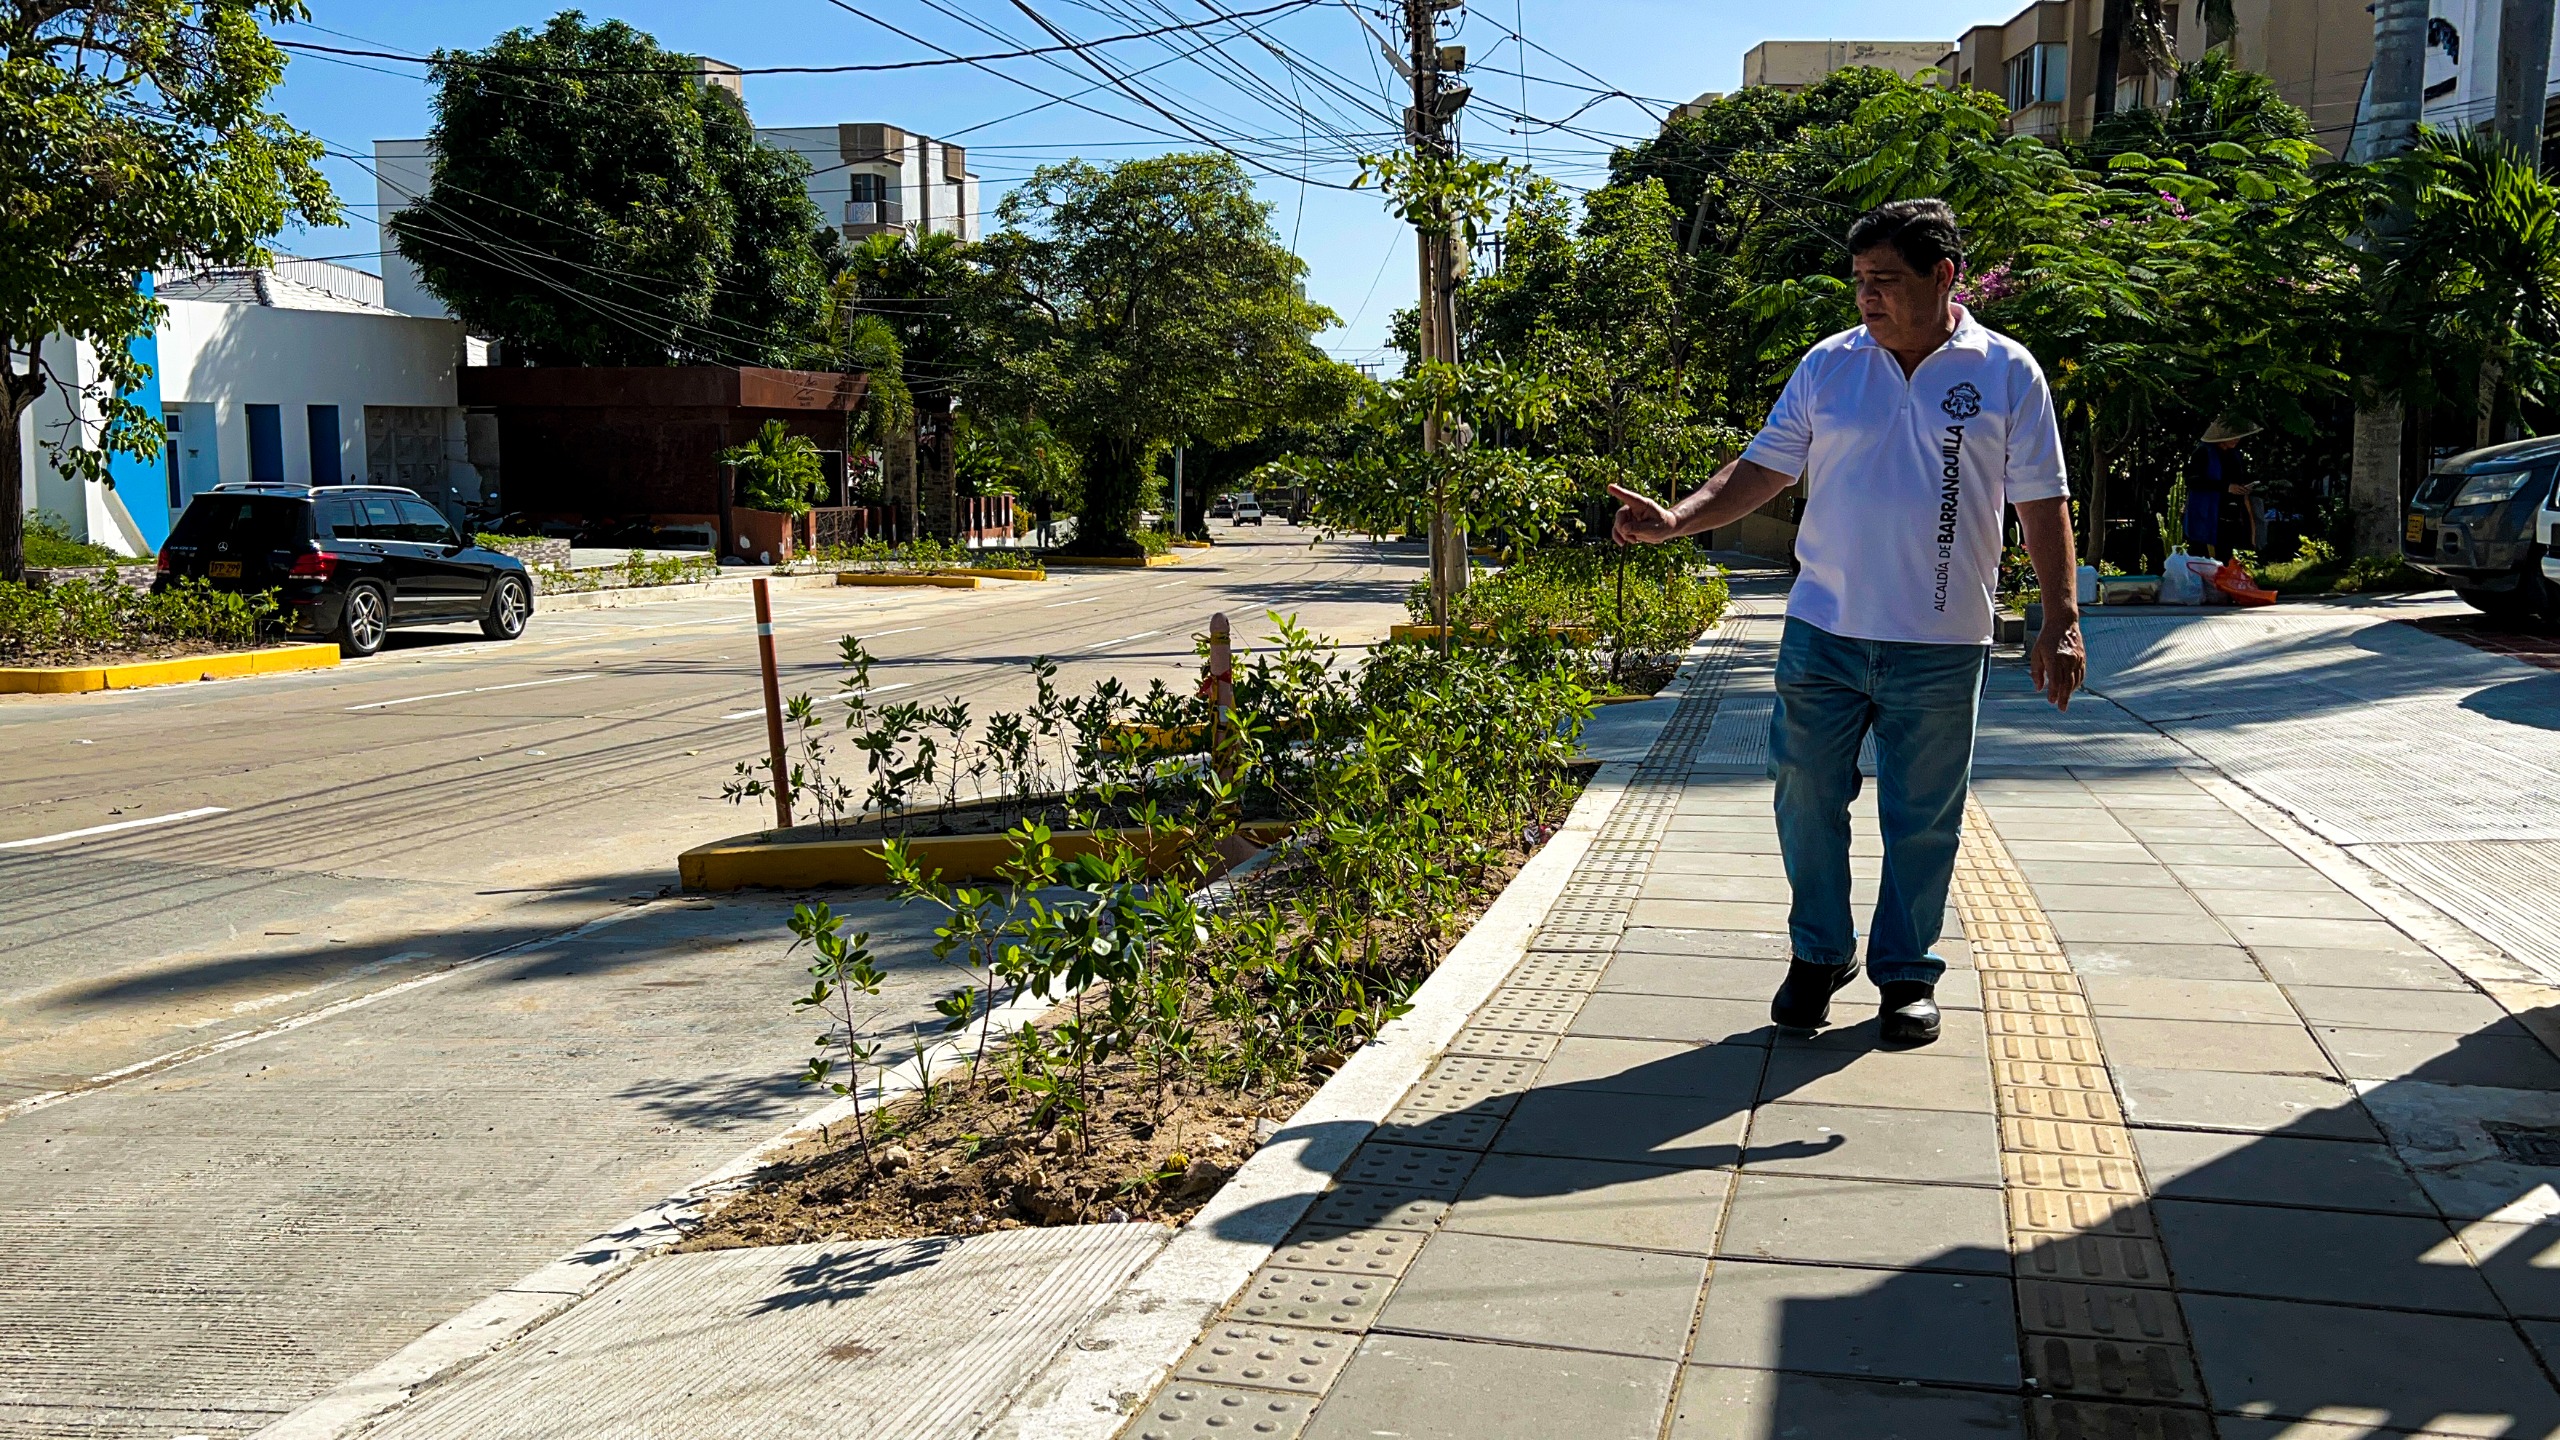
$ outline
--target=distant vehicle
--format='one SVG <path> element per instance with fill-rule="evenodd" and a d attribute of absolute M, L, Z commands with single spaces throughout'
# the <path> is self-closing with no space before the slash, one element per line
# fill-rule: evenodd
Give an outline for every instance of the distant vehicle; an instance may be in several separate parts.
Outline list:
<path fill-rule="evenodd" d="M 2560 616 L 2560 569 L 2550 562 L 2554 469 L 2560 469 L 2560 437 L 2540 437 L 2475 450 L 2440 462 L 2416 491 L 2404 518 L 2403 555 L 2411 567 L 2444 580 L 2464 602 L 2485 613 L 2507 617 Z"/>
<path fill-rule="evenodd" d="M 1251 494 L 1240 494 L 1234 500 L 1234 523 L 1238 525 L 1250 524 L 1259 527 L 1263 522 L 1263 512 L 1255 496 Z"/>
<path fill-rule="evenodd" d="M 336 638 L 345 654 L 359 657 L 377 652 L 391 628 L 476 620 L 489 638 L 509 641 L 522 633 L 533 610 L 533 587 L 525 565 L 514 557 L 479 547 L 456 534 L 440 513 L 410 490 L 384 486 L 325 486 L 225 483 L 194 496 L 159 552 L 155 592 L 180 579 L 198 578 L 217 589 L 246 592 L 276 590 L 288 629 L 301 634 Z"/>
<path fill-rule="evenodd" d="M 1206 513 L 1208 518 L 1232 518 L 1234 514 L 1234 496 L 1227 494 L 1221 494 L 1213 499 Z"/>

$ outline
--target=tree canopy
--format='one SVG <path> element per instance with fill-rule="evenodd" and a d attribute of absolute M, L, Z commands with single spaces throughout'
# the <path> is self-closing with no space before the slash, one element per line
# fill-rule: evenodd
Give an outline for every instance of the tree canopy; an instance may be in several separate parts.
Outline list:
<path fill-rule="evenodd" d="M 1302 261 L 1280 244 L 1240 165 L 1227 156 L 1177 154 L 1099 166 L 1079 161 L 1043 167 L 1001 202 L 998 213 L 1007 228 L 984 244 L 983 257 L 996 278 L 998 315 L 1006 343 L 996 381 L 1017 412 L 1037 415 L 1085 457 L 1079 544 L 1107 548 L 1128 546 L 1155 450 L 1176 441 L 1228 444 L 1292 416 L 1339 412 L 1353 384 L 1353 372 L 1325 357 L 1311 341 L 1334 317 L 1301 296 Z"/>
<path fill-rule="evenodd" d="M 681 363 L 788 365 L 810 360 L 826 293 L 819 243 L 834 243 L 804 188 L 805 161 L 758 143 L 743 105 L 724 89 L 698 83 L 695 63 L 619 20 L 590 25 L 578 11 L 563 11 L 540 30 L 510 30 L 481 52 L 438 52 L 434 64 L 436 161 L 429 193 L 391 221 L 395 242 L 431 290 L 474 330 L 498 339 L 508 360 L 541 364 L 638 365 Z"/>
<path fill-rule="evenodd" d="M 321 146 L 265 106 L 284 71 L 286 57 L 262 26 L 305 18 L 297 0 L 228 4 L 157 0 L 82 5 L 57 0 L 0 0 L 0 580 L 23 576 L 23 487 L 19 419 L 48 384 L 77 387 L 77 377 L 52 374 L 40 351 L 46 336 L 59 333 L 93 346 L 106 391 L 83 398 L 106 416 L 103 445 L 148 458 L 162 443 L 161 423 L 124 398 L 146 378 L 128 345 L 153 330 L 163 310 L 137 287 L 138 276 L 180 263 L 250 264 L 264 259 L 263 244 L 291 221 L 333 225 L 339 207 L 317 168 Z M 104 480 L 105 457 L 76 436 L 48 443 L 64 473 Z"/>

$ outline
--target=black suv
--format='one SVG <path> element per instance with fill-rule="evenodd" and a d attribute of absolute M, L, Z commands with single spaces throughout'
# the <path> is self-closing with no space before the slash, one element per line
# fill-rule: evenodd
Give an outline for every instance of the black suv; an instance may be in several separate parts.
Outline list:
<path fill-rule="evenodd" d="M 2537 542 L 2537 515 L 2552 494 L 2555 470 L 2560 470 L 2560 437 L 2539 437 L 2468 452 L 2441 462 L 2417 489 L 2404 517 L 2403 554 L 2412 567 L 2445 580 L 2465 603 L 2495 616 L 2522 617 L 2558 609 L 2543 576 L 2544 547 Z"/>
<path fill-rule="evenodd" d="M 336 637 L 348 656 L 371 655 L 392 627 L 476 620 L 490 638 L 505 640 L 521 635 L 532 611 L 532 583 L 521 560 L 476 546 L 456 534 L 440 513 L 408 489 L 380 486 L 305 486 L 226 483 L 193 497 L 159 552 L 155 591 L 181 578 L 198 578 L 225 591 L 276 591 L 289 629 L 301 634 Z"/>

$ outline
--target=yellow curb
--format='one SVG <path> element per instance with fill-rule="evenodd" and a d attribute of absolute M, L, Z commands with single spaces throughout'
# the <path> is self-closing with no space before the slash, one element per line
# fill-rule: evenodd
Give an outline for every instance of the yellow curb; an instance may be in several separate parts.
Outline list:
<path fill-rule="evenodd" d="M 1133 722 L 1123 722 L 1113 726 L 1109 734 L 1115 744 L 1133 748 L 1180 753 L 1207 748 L 1207 726 L 1199 723 L 1174 726 L 1162 726 Z"/>
<path fill-rule="evenodd" d="M 885 588 L 978 588 L 979 580 L 974 576 L 937 573 L 841 572 L 835 577 L 839 586 Z"/>
<path fill-rule="evenodd" d="M 1181 564 L 1180 558 L 1168 554 L 1131 557 L 1045 556 L 1042 562 L 1050 568 L 1073 567 L 1146 568 Z"/>
<path fill-rule="evenodd" d="M 1173 547 L 1185 549 L 1207 549 L 1214 548 L 1214 541 L 1202 541 L 1177 539 L 1169 542 Z"/>
<path fill-rule="evenodd" d="M 928 572 L 936 575 L 957 576 L 1027 582 L 1038 582 L 1047 579 L 1045 571 L 1033 569 L 988 567 L 962 567 Z"/>
<path fill-rule="evenodd" d="M 1627 695 L 1607 695 L 1594 697 L 1594 705 L 1601 706 L 1645 702 L 1663 698 L 1657 695 L 1631 694 Z"/>
<path fill-rule="evenodd" d="M 697 847 L 679 855 L 680 884 L 686 891 L 723 891 L 754 887 L 783 889 L 888 884 L 883 841 L 876 839 L 775 842 L 754 834 Z M 1015 844 L 1007 834 L 911 838 L 908 851 L 920 869 L 948 881 L 993 878 L 1014 858 Z M 1051 835 L 1052 852 L 1069 859 L 1102 853 L 1111 841 L 1126 840 L 1155 864 L 1170 865 L 1177 858 L 1183 837 L 1179 833 L 1151 846 L 1144 828 L 1105 831 L 1061 831 Z M 1268 844 L 1288 833 L 1286 823 L 1268 822 L 1239 826 L 1240 833 L 1256 844 Z"/>
<path fill-rule="evenodd" d="M 282 646 L 169 660 L 68 667 L 0 667 L 0 693 L 61 694 L 116 690 L 338 666 L 342 655 L 335 642 Z"/>

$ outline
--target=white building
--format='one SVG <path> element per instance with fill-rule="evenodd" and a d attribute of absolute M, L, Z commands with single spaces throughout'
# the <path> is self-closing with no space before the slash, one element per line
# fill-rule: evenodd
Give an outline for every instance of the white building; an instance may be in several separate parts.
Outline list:
<path fill-rule="evenodd" d="M 475 348 L 453 320 L 400 314 L 380 304 L 382 280 L 338 265 L 280 257 L 273 269 L 226 268 L 168 277 L 157 288 L 168 314 L 155 334 L 135 347 L 154 371 L 152 384 L 129 398 L 164 417 L 170 441 L 160 461 L 115 460 L 112 487 L 62 476 L 42 445 L 78 429 L 85 443 L 95 446 L 99 422 L 94 406 L 54 386 L 32 406 L 21 434 L 29 511 L 57 516 L 78 536 L 127 554 L 155 550 L 187 499 L 221 481 L 275 480 L 291 483 L 373 482 L 405 485 L 455 514 L 481 494 L 481 476 L 469 461 L 456 374 Z M 89 348 L 56 335 L 45 344 L 56 373 L 96 383 L 97 363 Z"/>
<path fill-rule="evenodd" d="M 759 128 L 755 133 L 764 145 L 800 155 L 808 163 L 807 191 L 826 222 L 853 241 L 879 233 L 946 233 L 972 242 L 981 236 L 979 179 L 967 170 L 965 149 L 878 122 L 813 127 Z M 374 150 L 384 303 L 401 313 L 442 316 L 449 313 L 399 251 L 387 224 L 393 215 L 417 203 L 431 191 L 436 147 L 427 139 L 376 140 Z M 713 81 L 735 90 L 734 76 Z"/>
<path fill-rule="evenodd" d="M 2492 122 L 2497 108 L 2499 35 L 2501 11 L 2499 0 L 2431 0 L 2424 78 L 2423 124 L 2449 131 L 2468 129 Z M 2552 98 L 2560 95 L 2560 27 L 2554 27 L 2553 60 L 2545 95 L 2546 114 Z"/>

